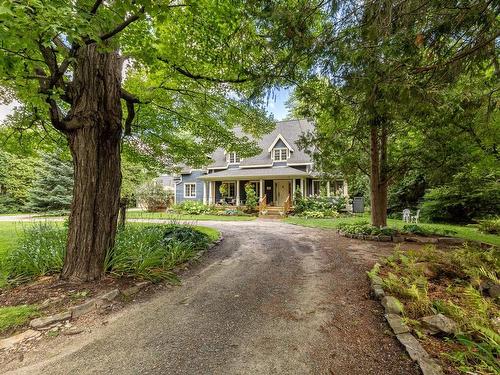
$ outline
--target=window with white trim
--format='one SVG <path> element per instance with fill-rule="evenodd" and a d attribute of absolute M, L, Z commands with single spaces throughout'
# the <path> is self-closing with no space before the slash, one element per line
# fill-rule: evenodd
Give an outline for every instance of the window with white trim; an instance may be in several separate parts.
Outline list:
<path fill-rule="evenodd" d="M 288 158 L 288 149 L 286 148 L 274 148 L 273 151 L 273 160 L 276 161 L 286 161 Z"/>
<path fill-rule="evenodd" d="M 230 164 L 235 164 L 240 163 L 240 159 L 239 155 L 235 152 L 229 152 L 228 155 L 228 159 L 227 159 Z"/>
<path fill-rule="evenodd" d="M 196 198 L 196 183 L 185 183 L 184 186 L 184 198 Z"/>

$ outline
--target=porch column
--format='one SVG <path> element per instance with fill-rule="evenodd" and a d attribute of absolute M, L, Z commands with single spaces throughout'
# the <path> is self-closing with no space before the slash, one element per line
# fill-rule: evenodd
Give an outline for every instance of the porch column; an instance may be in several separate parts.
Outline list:
<path fill-rule="evenodd" d="M 348 188 L 347 181 L 344 180 L 343 183 L 343 193 L 346 198 L 348 195 Z"/>
<path fill-rule="evenodd" d="M 327 197 L 330 197 L 330 182 L 328 179 L 327 184 Z"/>
<path fill-rule="evenodd" d="M 305 191 L 304 187 L 305 187 L 304 179 L 302 177 L 300 180 L 300 186 L 302 194 L 302 197 L 305 197 Z"/>
<path fill-rule="evenodd" d="M 292 202 L 295 196 L 296 183 L 296 179 L 294 177 L 292 180 L 292 197 L 291 195 Z"/>
<path fill-rule="evenodd" d="M 238 180 L 236 180 L 236 206 L 239 206 L 240 204 L 240 181 Z"/>
<path fill-rule="evenodd" d="M 209 204 L 213 204 L 212 197 L 212 183 L 214 182 L 210 181 L 208 182 L 209 184 L 209 191 L 208 202 Z"/>
<path fill-rule="evenodd" d="M 260 179 L 260 194 L 259 199 L 263 197 L 264 195 L 264 180 L 262 179 Z"/>
<path fill-rule="evenodd" d="M 203 181 L 203 204 L 206 205 L 207 203 L 207 182 L 205 181 Z"/>

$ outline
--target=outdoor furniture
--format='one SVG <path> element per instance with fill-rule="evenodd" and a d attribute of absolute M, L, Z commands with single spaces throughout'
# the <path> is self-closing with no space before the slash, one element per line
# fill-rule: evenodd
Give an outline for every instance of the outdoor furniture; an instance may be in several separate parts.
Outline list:
<path fill-rule="evenodd" d="M 408 209 L 404 209 L 403 212 L 403 218 L 402 218 L 404 222 L 409 223 L 410 223 L 411 219 L 411 211 Z"/>
<path fill-rule="evenodd" d="M 420 211 L 421 210 L 417 210 L 415 215 L 411 215 L 410 218 L 410 222 L 417 224 L 418 224 L 419 217 Z"/>

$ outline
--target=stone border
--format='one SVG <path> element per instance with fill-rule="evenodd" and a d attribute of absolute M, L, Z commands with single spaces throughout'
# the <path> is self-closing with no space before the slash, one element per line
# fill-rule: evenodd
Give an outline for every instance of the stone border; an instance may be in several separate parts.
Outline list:
<path fill-rule="evenodd" d="M 111 306 L 113 301 L 119 297 L 130 298 L 146 287 L 152 284 L 150 281 L 144 281 L 138 282 L 134 285 L 126 289 L 121 290 L 117 288 L 109 291 L 97 297 L 91 299 L 81 304 L 69 307 L 68 310 L 53 315 L 32 319 L 29 324 L 30 329 L 16 335 L 5 338 L 0 340 L 0 351 L 10 349 L 24 342 L 40 338 L 43 331 L 57 330 L 65 320 L 68 326 L 67 334 L 70 335 L 82 332 L 82 330 L 76 330 L 69 325 L 69 321 L 94 311 L 101 311 L 106 309 Z M 218 239 L 211 243 L 209 247 L 200 253 L 200 255 L 207 251 L 211 250 L 223 241 L 223 237 L 221 234 Z M 191 260 L 183 265 L 191 265 Z"/>
<path fill-rule="evenodd" d="M 384 281 L 378 276 L 378 272 L 381 265 L 377 262 L 368 275 L 371 285 L 372 295 L 384 305 L 385 314 L 384 316 L 396 337 L 403 346 L 412 360 L 418 363 L 423 375 L 443 375 L 443 371 L 441 367 L 428 353 L 421 345 L 417 338 L 412 334 L 410 329 L 404 322 L 401 316 L 402 311 L 401 304 L 394 296 L 386 296 L 382 286 Z"/>
<path fill-rule="evenodd" d="M 382 242 L 394 242 L 396 243 L 407 242 L 423 244 L 437 244 L 456 245 L 461 246 L 465 244 L 472 244 L 484 249 L 495 247 L 495 245 L 482 242 L 478 241 L 466 240 L 460 238 L 454 237 L 424 237 L 402 236 L 397 236 L 377 235 L 379 236 L 372 235 L 352 234 L 337 230 L 337 233 L 344 237 L 361 240 L 377 241 Z"/>

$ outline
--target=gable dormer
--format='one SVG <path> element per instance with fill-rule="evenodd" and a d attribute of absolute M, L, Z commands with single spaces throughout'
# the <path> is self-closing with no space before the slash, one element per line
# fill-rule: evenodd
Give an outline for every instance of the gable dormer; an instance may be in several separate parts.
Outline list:
<path fill-rule="evenodd" d="M 285 162 L 289 159 L 291 154 L 294 150 L 291 146 L 281 134 L 278 134 L 274 141 L 272 143 L 268 150 L 271 155 L 271 160 L 278 162 Z"/>

